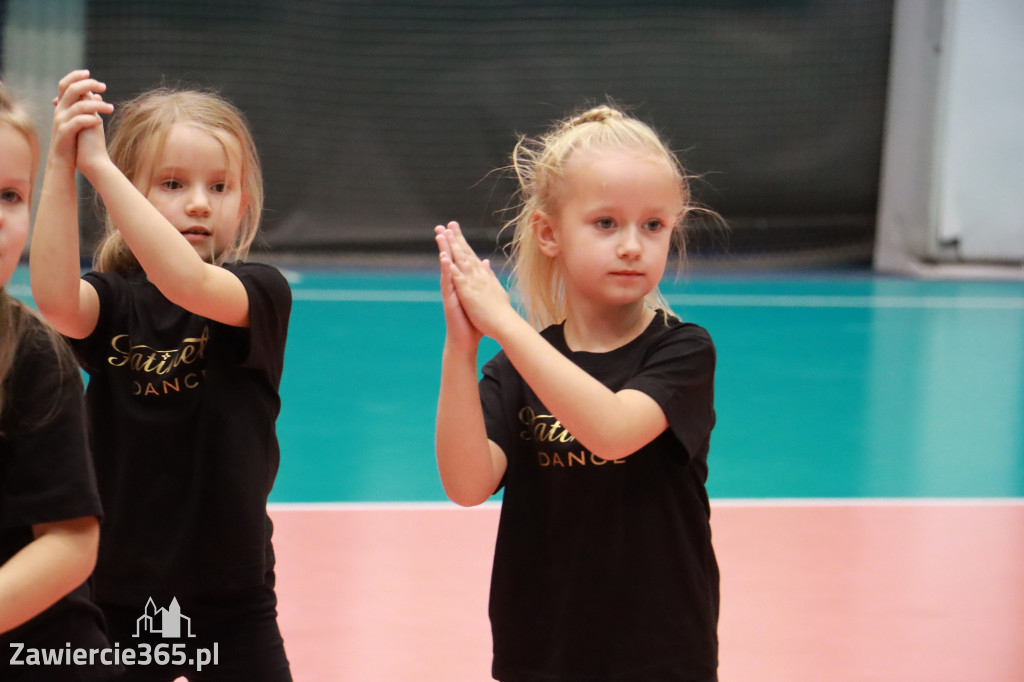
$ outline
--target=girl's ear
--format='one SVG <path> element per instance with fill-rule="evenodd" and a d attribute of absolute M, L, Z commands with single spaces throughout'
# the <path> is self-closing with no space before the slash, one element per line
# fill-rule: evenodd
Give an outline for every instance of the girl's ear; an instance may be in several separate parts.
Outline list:
<path fill-rule="evenodd" d="M 560 251 L 553 223 L 549 215 L 542 211 L 536 211 L 532 218 L 532 228 L 539 247 L 542 253 L 549 258 L 553 258 L 557 257 Z"/>

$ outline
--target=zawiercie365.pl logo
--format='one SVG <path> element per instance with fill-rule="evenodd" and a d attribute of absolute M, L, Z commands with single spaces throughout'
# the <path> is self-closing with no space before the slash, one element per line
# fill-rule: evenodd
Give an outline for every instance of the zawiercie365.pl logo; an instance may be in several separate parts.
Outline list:
<path fill-rule="evenodd" d="M 185 642 L 160 642 L 155 645 L 145 642 L 123 646 L 119 642 L 108 648 L 72 648 L 69 643 L 65 647 L 51 649 L 26 647 L 23 643 L 11 643 L 10 666 L 160 666 L 193 667 L 198 673 L 205 667 L 218 664 L 219 654 L 219 643 L 215 642 L 209 647 L 189 647 Z M 132 638 L 140 638 L 143 634 L 158 635 L 165 639 L 194 638 L 191 619 L 183 614 L 175 597 L 167 607 L 158 608 L 150 597 L 141 616 L 137 620 L 136 631 Z"/>

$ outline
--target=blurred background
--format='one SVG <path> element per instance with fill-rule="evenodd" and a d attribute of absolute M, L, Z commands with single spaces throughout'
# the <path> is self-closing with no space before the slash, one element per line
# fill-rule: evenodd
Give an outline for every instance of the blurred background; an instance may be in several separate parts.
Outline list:
<path fill-rule="evenodd" d="M 1019 123 L 1024 94 L 1024 57 L 1024 6 L 1015 0 L 843 0 L 610 0 L 525 2 L 510 0 L 222 0 L 1 0 L 3 79 L 28 101 L 46 103 L 60 75 L 83 64 L 109 85 L 108 98 L 116 103 L 158 83 L 216 88 L 247 112 L 265 165 L 267 199 L 262 248 L 276 253 L 332 258 L 431 252 L 430 226 L 459 218 L 479 249 L 494 249 L 514 189 L 503 169 L 518 134 L 534 134 L 579 107 L 614 99 L 657 128 L 697 176 L 696 198 L 726 218 L 727 231 L 697 225 L 690 235 L 690 254 L 697 263 L 743 267 L 771 265 L 873 265 L 903 272 L 919 264 L 984 264 L 989 271 L 1020 278 L 1024 252 L 1024 212 L 1018 189 L 1024 181 L 1024 134 Z M 48 111 L 40 111 L 40 127 L 48 129 Z"/>

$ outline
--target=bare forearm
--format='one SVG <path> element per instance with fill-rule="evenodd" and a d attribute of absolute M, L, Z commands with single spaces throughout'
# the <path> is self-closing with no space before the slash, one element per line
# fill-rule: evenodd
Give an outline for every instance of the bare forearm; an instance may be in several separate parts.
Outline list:
<path fill-rule="evenodd" d="M 488 500 L 500 481 L 503 470 L 493 456 L 487 436 L 477 387 L 476 354 L 458 351 L 446 345 L 444 352 L 436 428 L 436 451 L 439 473 L 446 493 L 451 500 L 463 506 L 473 506 Z"/>
<path fill-rule="evenodd" d="M 650 441 L 667 426 L 662 412 L 652 399 L 636 391 L 613 392 L 566 357 L 545 340 L 531 325 L 518 315 L 508 315 L 495 335 L 497 340 L 519 373 L 543 403 L 578 441 L 601 458 L 611 460 L 628 456 Z"/>
<path fill-rule="evenodd" d="M 60 530 L 43 534 L 21 550 L 0 567 L 0 633 L 5 632 L 33 618 L 86 580 L 94 568 L 98 538 L 98 525 L 95 517 L 70 521 Z"/>
<path fill-rule="evenodd" d="M 50 160 L 47 166 L 34 226 L 30 257 L 30 275 L 33 297 L 40 310 L 56 324 L 61 315 L 69 313 L 69 308 L 77 308 L 79 281 L 81 276 L 75 167 Z"/>
<path fill-rule="evenodd" d="M 168 300 L 196 314 L 233 326 L 249 326 L 249 306 L 247 290 L 237 276 L 222 267 L 204 261 L 188 242 L 168 220 L 108 159 L 83 170 L 102 198 L 108 214 L 150 280 Z"/>
<path fill-rule="evenodd" d="M 106 210 L 150 280 L 171 300 L 184 283 L 195 283 L 202 274 L 205 263 L 177 231 L 112 162 L 106 161 L 83 171 L 102 199 Z"/>
<path fill-rule="evenodd" d="M 615 393 L 581 369 L 553 347 L 514 310 L 506 292 L 486 261 L 480 261 L 465 240 L 456 222 L 436 231 L 444 253 L 451 254 L 450 273 L 460 304 L 474 328 L 498 341 L 515 368 L 544 404 L 580 442 L 596 455 L 605 459 L 617 459 L 630 455 L 657 436 L 667 425 L 663 412 L 653 399 L 637 391 L 626 390 Z"/>
<path fill-rule="evenodd" d="M 59 81 L 54 111 L 53 127 L 46 163 L 46 170 L 34 228 L 30 260 L 30 274 L 34 298 L 41 311 L 62 333 L 80 338 L 92 331 L 97 311 L 90 286 L 81 282 L 76 181 L 77 150 L 81 139 L 105 153 L 100 114 L 112 112 L 112 107 L 97 94 L 105 91 L 107 86 L 89 77 L 88 71 L 75 70 Z"/>

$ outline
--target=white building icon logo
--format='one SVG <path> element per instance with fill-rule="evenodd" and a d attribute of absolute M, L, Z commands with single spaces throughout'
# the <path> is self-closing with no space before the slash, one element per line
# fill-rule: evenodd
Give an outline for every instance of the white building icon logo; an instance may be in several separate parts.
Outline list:
<path fill-rule="evenodd" d="M 173 598 L 168 608 L 157 609 L 151 596 L 145 607 L 143 615 L 138 618 L 136 632 L 133 637 L 139 637 L 142 632 L 160 634 L 165 638 L 195 637 L 191 630 L 191 619 L 181 614 L 181 610 L 176 598 Z M 182 625 L 184 621 L 186 635 L 182 635 Z"/>

